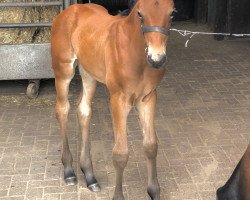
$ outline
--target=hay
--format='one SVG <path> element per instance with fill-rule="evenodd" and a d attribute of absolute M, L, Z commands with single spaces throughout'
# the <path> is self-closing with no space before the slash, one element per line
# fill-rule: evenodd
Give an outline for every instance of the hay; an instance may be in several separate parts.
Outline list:
<path fill-rule="evenodd" d="M 0 23 L 38 23 L 40 22 L 45 23 L 52 22 L 56 15 L 60 13 L 60 8 L 57 6 L 52 6 L 48 7 L 26 7 L 0 8 Z M 50 28 L 46 27 L 47 28 L 40 28 L 34 27 L 36 28 L 16 28 L 0 29 L 0 44 L 12 44 L 33 43 L 44 43 L 50 41 Z M 8 0 L 0 0 L 0 2 L 12 2 L 14 1 Z M 15 2 L 19 2 L 23 0 L 18 0 Z M 27 2 L 31 0 L 26 0 Z"/>
<path fill-rule="evenodd" d="M 27 106 L 43 106 L 47 107 L 50 106 L 54 106 L 54 99 L 42 98 L 41 97 L 36 99 L 30 99 L 25 96 L 7 95 L 1 95 L 0 98 L 0 103 L 2 103 L 4 105 L 8 104 L 12 104 L 13 106 L 25 104 Z"/>

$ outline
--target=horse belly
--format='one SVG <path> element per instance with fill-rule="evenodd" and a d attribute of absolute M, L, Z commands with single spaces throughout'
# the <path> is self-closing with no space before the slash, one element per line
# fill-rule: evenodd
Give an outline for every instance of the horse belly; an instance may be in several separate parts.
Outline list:
<path fill-rule="evenodd" d="M 81 67 L 82 67 L 95 79 L 100 82 L 105 84 L 106 82 L 106 78 L 105 67 L 103 63 L 98 61 L 96 62 L 92 61 L 92 62 L 86 59 L 86 61 L 83 56 L 79 56 L 78 59 L 78 61 Z"/>

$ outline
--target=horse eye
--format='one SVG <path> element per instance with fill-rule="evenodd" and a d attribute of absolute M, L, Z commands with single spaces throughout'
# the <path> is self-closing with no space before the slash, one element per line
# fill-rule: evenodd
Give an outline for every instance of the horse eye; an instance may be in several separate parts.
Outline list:
<path fill-rule="evenodd" d="M 171 20 L 174 18 L 175 13 L 179 13 L 178 12 L 175 8 L 174 10 L 170 16 Z"/>
<path fill-rule="evenodd" d="M 143 17 L 140 12 L 137 12 L 138 16 L 142 21 L 143 19 Z"/>

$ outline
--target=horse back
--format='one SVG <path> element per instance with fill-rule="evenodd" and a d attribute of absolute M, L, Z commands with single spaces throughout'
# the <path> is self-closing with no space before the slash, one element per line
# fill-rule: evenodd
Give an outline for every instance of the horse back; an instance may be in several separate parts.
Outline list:
<path fill-rule="evenodd" d="M 107 45 L 107 41 L 110 33 L 110 29 L 114 23 L 122 17 L 120 16 L 113 16 L 109 15 L 108 11 L 103 7 L 95 4 L 76 4 L 71 6 L 58 15 L 54 21 L 52 27 L 51 36 L 51 40 L 52 60 L 53 62 L 53 57 L 60 58 L 60 60 L 69 60 L 66 62 L 72 62 L 73 59 L 77 58 L 79 63 L 94 77 L 101 82 L 105 82 L 105 76 L 106 72 L 105 67 L 105 50 Z"/>

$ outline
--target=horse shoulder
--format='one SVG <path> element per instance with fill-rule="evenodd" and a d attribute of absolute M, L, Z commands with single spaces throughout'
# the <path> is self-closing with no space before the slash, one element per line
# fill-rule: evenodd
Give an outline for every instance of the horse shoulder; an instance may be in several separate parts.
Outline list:
<path fill-rule="evenodd" d="M 99 81 L 106 84 L 106 68 L 110 65 L 108 61 L 114 59 L 114 49 L 112 49 L 112 42 L 115 38 L 112 38 L 111 31 L 113 26 L 119 17 L 115 17 L 110 15 L 104 11 L 98 12 L 92 11 L 92 6 L 85 12 L 81 12 L 78 17 L 79 18 L 76 29 L 73 32 L 71 40 L 72 40 L 72 44 L 73 48 L 78 60 L 85 70 Z"/>

